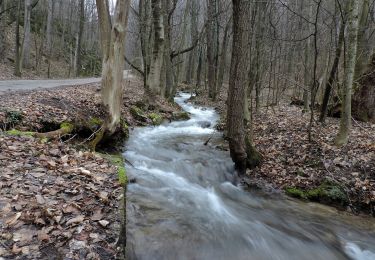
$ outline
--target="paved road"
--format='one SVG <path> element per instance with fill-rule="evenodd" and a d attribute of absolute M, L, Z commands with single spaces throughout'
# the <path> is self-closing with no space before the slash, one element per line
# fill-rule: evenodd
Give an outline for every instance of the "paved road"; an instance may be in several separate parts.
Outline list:
<path fill-rule="evenodd" d="M 0 94 L 6 91 L 10 91 L 29 90 L 43 88 L 51 88 L 65 86 L 83 85 L 84 84 L 100 82 L 102 78 L 79 78 L 75 79 L 68 79 L 50 80 L 46 79 L 46 80 L 40 79 L 42 80 L 10 80 L 0 81 Z M 128 70 L 124 70 L 123 73 L 124 79 L 129 79 L 135 76 Z"/>
<path fill-rule="evenodd" d="M 102 79 L 100 78 L 83 78 L 79 79 L 73 79 L 51 80 L 12 80 L 0 81 L 0 93 L 6 91 L 10 90 L 14 91 L 21 90 L 28 90 L 42 88 L 51 88 L 63 86 L 78 85 L 98 82 Z"/>

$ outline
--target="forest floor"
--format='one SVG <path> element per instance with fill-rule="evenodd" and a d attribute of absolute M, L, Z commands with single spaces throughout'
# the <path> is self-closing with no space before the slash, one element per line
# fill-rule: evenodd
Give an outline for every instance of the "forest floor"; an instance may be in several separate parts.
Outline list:
<path fill-rule="evenodd" d="M 311 200 L 334 206 L 356 214 L 361 213 L 375 215 L 375 124 L 354 121 L 349 143 L 340 149 L 334 145 L 334 139 L 338 131 L 339 119 L 335 118 L 328 118 L 325 125 L 314 123 L 312 143 L 308 141 L 309 113 L 302 114 L 302 108 L 290 105 L 286 101 L 280 105 L 272 107 L 262 107 L 257 115 L 254 115 L 254 144 L 263 157 L 262 163 L 259 167 L 247 171 L 247 175 L 244 179 L 245 184 L 251 188 L 259 188 L 272 192 L 284 192 L 291 196 L 306 200 Z M 194 103 L 215 107 L 222 117 L 217 129 L 221 130 L 225 127 L 227 89 L 223 88 L 216 102 L 209 101 L 205 92 L 194 98 Z"/>
<path fill-rule="evenodd" d="M 0 247 L 0 259 L 114 259 L 119 255 L 121 223 L 125 219 L 123 210 L 125 174 L 121 153 L 116 155 L 92 152 L 88 150 L 86 145 L 91 137 L 82 137 L 80 132 L 74 132 L 69 135 L 49 140 L 34 137 L 34 132 L 50 131 L 64 122 L 74 122 L 79 118 L 91 119 L 94 123 L 103 117 L 101 113 L 99 84 L 86 85 L 27 91 L 0 94 Z M 165 119 L 170 119 L 179 108 L 162 100 L 156 100 L 157 108 L 151 112 L 142 110 L 143 83 L 134 78 L 126 80 L 122 112 L 126 124 L 130 129 L 139 125 L 149 125 L 155 123 L 155 114 Z M 141 115 L 129 112 L 138 110 Z M 133 109 L 136 105 L 141 109 Z"/>

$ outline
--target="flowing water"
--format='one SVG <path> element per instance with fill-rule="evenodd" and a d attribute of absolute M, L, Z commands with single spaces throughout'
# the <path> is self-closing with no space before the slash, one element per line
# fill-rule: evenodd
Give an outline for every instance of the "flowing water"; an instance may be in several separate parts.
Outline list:
<path fill-rule="evenodd" d="M 214 148 L 222 141 L 221 134 L 213 129 L 219 117 L 214 110 L 200 108 L 186 102 L 190 96 L 182 93 L 174 99 L 185 110 L 191 114 L 191 119 L 187 121 L 170 123 L 156 127 L 138 128 L 134 130 L 127 145 L 126 158 L 133 164 L 127 166 L 129 178 L 135 178 L 136 182 L 128 185 L 127 198 L 127 259 L 239 259 L 315 259 L 375 259 L 375 220 L 348 216 L 330 208 L 312 203 L 306 203 L 255 192 L 248 192 L 232 185 L 230 181 L 234 170 L 229 153 Z M 203 144 L 212 136 L 208 145 Z"/>

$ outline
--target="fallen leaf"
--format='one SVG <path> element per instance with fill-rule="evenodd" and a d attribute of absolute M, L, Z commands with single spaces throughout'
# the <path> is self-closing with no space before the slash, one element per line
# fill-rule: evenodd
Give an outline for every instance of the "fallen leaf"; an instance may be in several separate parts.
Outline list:
<path fill-rule="evenodd" d="M 107 227 L 109 224 L 110 223 L 106 220 L 100 220 L 99 223 L 102 227 Z"/>
<path fill-rule="evenodd" d="M 78 223 L 83 221 L 85 217 L 84 215 L 81 215 L 77 216 L 67 221 L 66 224 L 67 226 L 73 224 Z"/>
<path fill-rule="evenodd" d="M 6 220 L 6 224 L 10 226 L 14 225 L 21 216 L 22 214 L 22 212 L 17 212 L 12 218 L 7 221 Z"/>

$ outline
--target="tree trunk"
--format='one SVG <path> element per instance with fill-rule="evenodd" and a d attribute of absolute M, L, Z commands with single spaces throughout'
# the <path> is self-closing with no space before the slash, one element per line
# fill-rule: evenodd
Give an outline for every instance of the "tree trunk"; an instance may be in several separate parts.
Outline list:
<path fill-rule="evenodd" d="M 353 84 L 355 69 L 357 50 L 357 39 L 359 19 L 359 5 L 360 5 L 358 0 L 350 0 L 349 7 L 349 21 L 348 34 L 349 32 L 348 41 L 348 48 L 347 55 L 348 59 L 346 63 L 345 74 L 345 80 L 344 85 L 342 91 L 342 109 L 339 132 L 338 133 L 335 140 L 335 145 L 340 146 L 345 145 L 348 141 L 349 136 L 351 127 L 351 122 L 352 118 L 351 113 L 351 92 Z"/>
<path fill-rule="evenodd" d="M 365 34 L 369 27 L 368 25 L 370 6 L 369 0 L 363 0 L 363 4 L 360 13 L 360 18 L 358 32 L 358 36 L 357 55 L 355 69 L 354 81 L 357 81 L 362 76 L 366 69 L 370 61 L 371 55 L 371 44 L 368 39 L 369 37 Z"/>
<path fill-rule="evenodd" d="M 31 9 L 31 0 L 25 0 L 25 4 L 24 21 L 24 37 L 22 47 L 23 52 L 22 50 L 23 65 L 25 68 L 29 68 L 30 66 L 30 29 Z"/>
<path fill-rule="evenodd" d="M 232 22 L 232 16 L 228 21 L 224 31 L 224 34 L 222 43 L 221 54 L 220 58 L 218 75 L 217 92 L 220 93 L 220 89 L 222 88 L 226 65 L 227 52 L 227 48 L 229 29 L 231 28 Z"/>
<path fill-rule="evenodd" d="M 101 0 L 96 0 L 98 12 L 101 38 L 101 44 L 103 52 L 103 61 L 101 90 L 102 96 L 102 103 L 107 109 L 109 116 L 108 120 L 103 127 L 103 132 L 107 132 L 111 134 L 115 133 L 120 124 L 121 118 L 121 110 L 123 91 L 123 77 L 125 45 L 126 30 L 130 0 L 117 0 L 116 5 L 113 23 L 113 27 L 111 24 L 108 2 Z"/>
<path fill-rule="evenodd" d="M 198 30 L 198 17 L 199 13 L 198 10 L 199 4 L 198 6 L 197 0 L 191 0 L 190 7 L 190 16 L 191 22 L 190 26 L 191 40 L 192 44 L 198 40 L 199 33 Z M 193 81 L 197 57 L 197 53 L 196 48 L 189 53 L 188 62 L 186 73 L 186 80 L 187 84 L 191 84 Z"/>
<path fill-rule="evenodd" d="M 260 162 L 253 155 L 253 147 L 245 132 L 244 118 L 245 96 L 246 85 L 249 63 L 249 51 L 246 47 L 249 38 L 248 35 L 248 21 L 250 13 L 250 2 L 246 0 L 233 0 L 233 45 L 228 95 L 227 123 L 229 144 L 231 157 L 235 164 L 236 169 L 240 175 L 245 174 L 247 166 L 248 167 L 254 166 Z"/>
<path fill-rule="evenodd" d="M 217 63 L 215 60 L 217 47 L 216 45 L 217 31 L 215 27 L 215 22 L 217 18 L 215 18 L 216 0 L 208 0 L 208 5 L 207 14 L 208 18 L 207 25 L 207 64 L 208 68 L 207 73 L 208 84 L 209 94 L 209 98 L 215 100 L 217 92 Z"/>
<path fill-rule="evenodd" d="M 167 11 L 164 12 L 164 20 L 163 18 L 164 26 L 165 39 L 164 46 L 164 57 L 165 75 L 162 76 L 165 77 L 165 85 L 162 90 L 165 93 L 161 93 L 167 98 L 170 99 L 174 98 L 173 97 L 174 75 L 172 62 L 170 54 L 171 54 L 171 26 L 170 24 L 171 20 L 169 19 L 170 5 L 170 0 L 163 0 L 163 9 Z"/>
<path fill-rule="evenodd" d="M 151 3 L 152 7 L 153 29 L 153 35 L 154 33 L 153 42 L 153 53 L 151 60 L 149 73 L 147 77 L 147 89 L 149 92 L 149 101 L 152 101 L 155 96 L 161 94 L 160 83 L 163 62 L 164 56 L 163 51 L 164 53 L 164 31 L 163 16 L 161 10 L 161 0 L 152 0 Z"/>
<path fill-rule="evenodd" d="M 0 61 L 4 60 L 6 56 L 7 50 L 6 42 L 5 29 L 1 29 L 0 32 Z M 6 24 L 6 17 L 4 13 L 1 17 L 0 15 L 0 28 L 5 28 Z M 5 2 L 4 0 L 0 0 L 0 12 L 3 12 L 5 9 Z"/>
<path fill-rule="evenodd" d="M 82 49 L 81 51 L 82 45 L 82 37 L 84 28 L 85 14 L 85 0 L 80 0 L 80 17 L 79 26 L 76 37 L 76 47 L 75 51 L 74 68 L 74 73 L 77 78 L 80 74 L 81 68 L 81 55 Z"/>
<path fill-rule="evenodd" d="M 345 31 L 345 20 L 343 20 L 341 24 L 340 30 L 339 37 L 336 49 L 334 61 L 330 72 L 328 80 L 326 84 L 323 100 L 319 122 L 324 123 L 327 113 L 328 105 L 333 85 L 333 83 L 337 73 L 343 45 L 344 41 Z"/>
<path fill-rule="evenodd" d="M 15 27 L 16 34 L 15 51 L 15 68 L 14 75 L 18 77 L 21 77 L 21 68 L 22 60 L 21 55 L 22 51 L 19 49 L 21 49 L 20 38 L 20 29 L 21 9 L 21 1 L 23 0 L 18 0 L 17 5 L 16 29 Z"/>
<path fill-rule="evenodd" d="M 48 8 L 47 20 L 46 37 L 46 41 L 48 65 L 48 70 L 47 75 L 49 79 L 50 77 L 50 67 L 52 52 L 52 26 L 53 26 L 52 22 L 53 18 L 54 0 L 48 0 L 48 5 L 47 10 Z"/>

